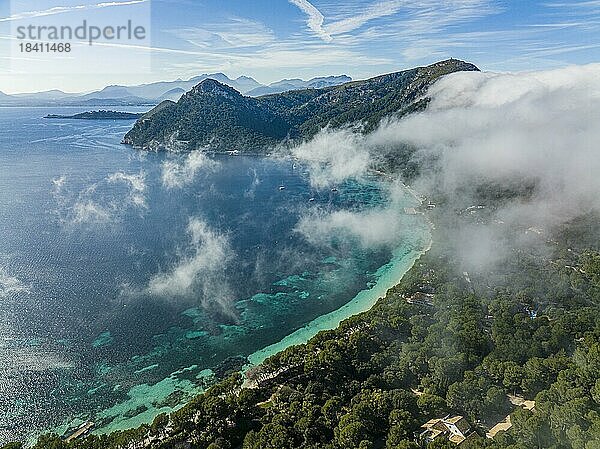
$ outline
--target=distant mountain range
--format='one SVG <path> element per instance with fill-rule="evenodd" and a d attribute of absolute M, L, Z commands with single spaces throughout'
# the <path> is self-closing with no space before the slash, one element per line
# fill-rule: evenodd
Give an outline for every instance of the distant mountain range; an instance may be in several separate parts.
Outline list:
<path fill-rule="evenodd" d="M 280 93 L 293 90 L 306 89 L 317 89 L 340 85 L 352 81 L 352 78 L 345 75 L 340 76 L 320 77 L 306 81 L 299 79 L 285 79 L 271 84 L 267 86 L 263 86 L 257 87 L 246 93 L 246 95 L 254 97 L 265 95 Z"/>
<path fill-rule="evenodd" d="M 108 86 L 101 90 L 87 94 L 65 93 L 59 90 L 54 90 L 36 93 L 8 95 L 0 92 L 0 106 L 51 106 L 58 105 L 91 106 L 156 105 L 165 100 L 178 101 L 184 93 L 206 79 L 213 79 L 224 85 L 228 86 L 245 95 L 255 97 L 263 95 L 279 93 L 290 90 L 305 89 L 314 89 L 339 85 L 353 80 L 345 75 L 314 78 L 310 80 L 292 79 L 278 81 L 267 86 L 259 83 L 251 77 L 243 76 L 231 79 L 222 73 L 212 73 L 194 77 L 186 81 L 180 79 L 175 81 L 161 82 L 132 86 Z"/>
<path fill-rule="evenodd" d="M 425 96 L 428 87 L 441 76 L 460 71 L 479 71 L 476 66 L 459 60 L 451 59 L 428 66 L 379 76 L 368 80 L 349 82 L 342 85 L 296 90 L 286 90 L 290 85 L 298 80 L 287 80 L 277 87 L 283 87 L 286 92 L 256 97 L 245 96 L 234 88 L 214 79 L 204 79 L 179 99 L 177 103 L 167 100 L 140 118 L 132 129 L 125 137 L 123 142 L 142 149 L 179 151 L 204 148 L 216 151 L 268 151 L 273 146 L 287 141 L 311 137 L 328 125 L 333 128 L 361 122 L 365 131 L 373 130 L 385 116 L 400 116 L 423 109 L 429 101 Z M 318 83 L 328 81 L 321 79 L 313 82 Z M 338 77 L 336 83 L 344 78 Z"/>

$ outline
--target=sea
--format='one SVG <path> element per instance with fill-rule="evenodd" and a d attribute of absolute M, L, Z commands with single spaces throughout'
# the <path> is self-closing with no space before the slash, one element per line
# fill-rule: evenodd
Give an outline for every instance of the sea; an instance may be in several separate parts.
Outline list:
<path fill-rule="evenodd" d="M 47 114 L 76 114 L 86 108 L 0 108 L 0 443 L 32 439 L 44 432 L 65 434 L 85 422 L 94 422 L 93 432 L 104 433 L 150 423 L 158 414 L 175 410 L 223 376 L 254 364 L 291 345 L 302 344 L 320 330 L 334 328 L 343 319 L 370 308 L 409 268 L 426 248 L 431 235 L 423 216 L 405 213 L 419 202 L 399 184 L 374 173 L 324 187 L 313 187 L 309 166 L 293 158 L 223 154 L 144 152 L 119 143 L 134 121 L 44 119 Z M 148 108 L 119 108 L 141 113 Z"/>

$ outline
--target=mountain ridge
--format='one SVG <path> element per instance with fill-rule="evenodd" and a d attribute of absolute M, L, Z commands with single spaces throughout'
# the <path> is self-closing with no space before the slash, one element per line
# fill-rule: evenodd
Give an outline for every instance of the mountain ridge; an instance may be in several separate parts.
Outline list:
<path fill-rule="evenodd" d="M 204 80 L 184 95 L 177 103 L 161 104 L 159 110 L 153 110 L 141 117 L 123 139 L 123 143 L 142 149 L 179 151 L 183 150 L 206 149 L 217 151 L 268 151 L 269 148 L 295 140 L 309 138 L 325 127 L 335 128 L 361 122 L 365 131 L 373 130 L 385 116 L 406 114 L 424 108 L 428 101 L 422 98 L 427 88 L 441 76 L 459 71 L 479 71 L 477 67 L 464 61 L 450 59 L 427 66 L 382 75 L 366 80 L 354 81 L 337 86 L 314 89 L 296 90 L 256 97 L 249 97 L 215 80 Z"/>
<path fill-rule="evenodd" d="M 269 86 L 279 84 L 290 80 L 282 80 L 267 86 L 248 76 L 242 75 L 236 78 L 230 78 L 224 74 L 219 72 L 210 74 L 205 73 L 186 80 L 164 81 L 129 86 L 123 85 L 110 85 L 96 91 L 88 93 L 66 93 L 56 89 L 42 92 L 0 95 L 0 106 L 90 106 L 94 105 L 121 106 L 155 105 L 166 99 L 177 101 L 183 93 L 188 91 L 204 79 L 214 79 L 232 87 L 244 94 L 254 96 L 296 89 L 302 87 L 315 87 L 314 83 L 319 82 L 328 85 L 336 85 L 348 80 L 333 76 L 320 77 L 305 81 L 299 79 L 285 88 Z"/>

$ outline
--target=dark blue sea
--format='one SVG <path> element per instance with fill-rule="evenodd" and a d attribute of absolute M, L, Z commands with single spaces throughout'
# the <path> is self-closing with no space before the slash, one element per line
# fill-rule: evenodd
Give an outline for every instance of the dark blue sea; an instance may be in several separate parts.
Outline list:
<path fill-rule="evenodd" d="M 119 144 L 124 134 L 133 126 L 131 121 L 44 120 L 44 115 L 83 112 L 74 108 L 0 108 L 0 444 L 50 430 L 61 433 L 86 421 L 93 421 L 97 432 L 133 427 L 178 407 L 216 379 L 246 363 L 246 357 L 281 340 L 319 318 L 347 304 L 361 292 L 369 291 L 397 265 L 424 247 L 428 234 L 420 217 L 403 214 L 403 208 L 416 205 L 409 193 L 390 195 L 395 186 L 374 175 L 319 190 L 312 189 L 306 167 L 291 159 L 254 156 L 146 153 Z M 371 216 L 374 221 L 394 219 L 394 225 L 362 231 Z"/>

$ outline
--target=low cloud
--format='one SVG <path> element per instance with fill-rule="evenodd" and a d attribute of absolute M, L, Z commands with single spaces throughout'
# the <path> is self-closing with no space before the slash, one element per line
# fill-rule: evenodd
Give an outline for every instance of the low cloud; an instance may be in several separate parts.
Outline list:
<path fill-rule="evenodd" d="M 303 143 L 293 148 L 292 153 L 295 158 L 308 165 L 310 176 L 311 186 L 318 188 L 330 187 L 350 178 L 359 178 L 363 176 L 371 165 L 371 156 L 363 136 L 350 129 L 343 129 L 337 130 L 325 129 L 320 132 L 311 140 Z"/>
<path fill-rule="evenodd" d="M 254 199 L 256 193 L 256 189 L 257 189 L 261 182 L 261 180 L 257 173 L 256 169 L 252 168 L 251 170 L 250 168 L 249 174 L 252 178 L 251 184 L 250 184 L 249 188 L 245 190 L 244 195 L 245 197 L 250 199 Z"/>
<path fill-rule="evenodd" d="M 64 175 L 59 177 L 52 180 L 55 190 L 55 192 L 59 193 L 62 189 L 66 183 L 67 179 L 66 175 Z"/>
<path fill-rule="evenodd" d="M 21 280 L 14 276 L 10 275 L 4 267 L 0 267 L 0 299 L 10 298 L 13 295 L 21 293 L 30 293 L 31 287 L 26 284 Z"/>
<path fill-rule="evenodd" d="M 145 196 L 146 185 L 145 180 L 145 175 L 143 172 L 139 174 L 127 174 L 120 171 L 109 176 L 107 179 L 109 183 L 116 183 L 123 182 L 129 185 L 130 189 L 129 196 L 129 202 L 137 207 L 147 208 Z"/>
<path fill-rule="evenodd" d="M 349 239 L 356 242 L 362 247 L 371 248 L 392 245 L 398 242 L 398 236 L 402 228 L 397 212 L 390 209 L 382 209 L 363 212 L 355 212 L 344 210 L 332 212 L 313 212 L 303 217 L 295 229 L 300 233 L 312 244 L 321 245 L 328 244 L 332 238 L 341 239 Z"/>
<path fill-rule="evenodd" d="M 360 177 L 378 157 L 385 154 L 393 158 L 395 153 L 411 148 L 414 152 L 412 158 L 422 169 L 422 174 L 410 183 L 423 194 L 443 195 L 448 201 L 447 208 L 452 211 L 476 204 L 483 188 L 519 189 L 528 193 L 505 201 L 499 209 L 488 211 L 490 224 L 461 222 L 462 229 L 454 229 L 456 246 L 464 241 L 459 257 L 483 268 L 491 266 L 510 254 L 510 249 L 527 247 L 532 242 L 515 234 L 516 230 L 534 227 L 549 231 L 583 214 L 600 212 L 600 152 L 598 148 L 600 137 L 600 63 L 549 71 L 507 74 L 472 72 L 460 72 L 442 78 L 429 89 L 430 104 L 425 111 L 400 119 L 385 119 L 378 129 L 366 136 L 350 130 L 325 130 L 314 139 L 294 150 L 294 155 L 310 164 L 312 184 L 319 186 L 335 184 L 348 177 Z M 343 212 L 307 217 L 297 228 L 310 239 L 318 238 L 319 232 L 337 232 L 353 234 L 364 245 L 381 243 L 378 235 L 396 231 L 378 223 L 394 224 L 389 213 L 366 211 L 362 213 Z"/>
<path fill-rule="evenodd" d="M 163 162 L 162 167 L 162 180 L 163 186 L 169 189 L 183 187 L 193 182 L 197 174 L 202 170 L 208 170 L 212 171 L 218 167 L 218 163 L 199 151 L 194 151 L 184 157 L 178 156 L 178 160 L 168 160 Z"/>
<path fill-rule="evenodd" d="M 208 310 L 218 310 L 226 316 L 235 317 L 233 305 L 234 296 L 226 276 L 227 268 L 234 258 L 234 253 L 227 237 L 211 230 L 207 223 L 198 218 L 191 218 L 187 228 L 189 239 L 189 245 L 182 253 L 179 260 L 169 271 L 154 276 L 150 281 L 147 289 L 150 295 L 171 298 L 190 297 L 199 297 L 203 307 Z"/>
<path fill-rule="evenodd" d="M 398 246 L 404 236 L 406 223 L 403 219 L 405 215 L 404 207 L 409 206 L 410 200 L 406 197 L 410 194 L 401 182 L 393 182 L 385 193 L 387 201 L 384 205 L 363 210 L 344 210 L 328 211 L 321 209 L 313 209 L 302 217 L 297 225 L 295 230 L 313 245 L 326 246 L 332 243 L 347 242 L 353 246 L 358 245 L 363 248 L 374 249 L 379 249 L 383 248 L 392 249 Z"/>
<path fill-rule="evenodd" d="M 105 224 L 114 222 L 119 220 L 127 210 L 132 209 L 143 210 L 147 209 L 146 198 L 146 178 L 144 173 L 130 174 L 122 172 L 116 172 L 97 182 L 90 185 L 76 193 L 69 190 L 69 182 L 65 175 L 52 180 L 53 188 L 53 195 L 58 205 L 57 213 L 61 221 L 72 224 Z M 125 190 L 120 189 L 118 185 L 124 186 Z"/>
<path fill-rule="evenodd" d="M 72 222 L 76 224 L 91 223 L 104 223 L 109 222 L 113 219 L 111 211 L 106 209 L 90 200 L 85 201 L 79 201 L 73 206 L 72 215 Z"/>

